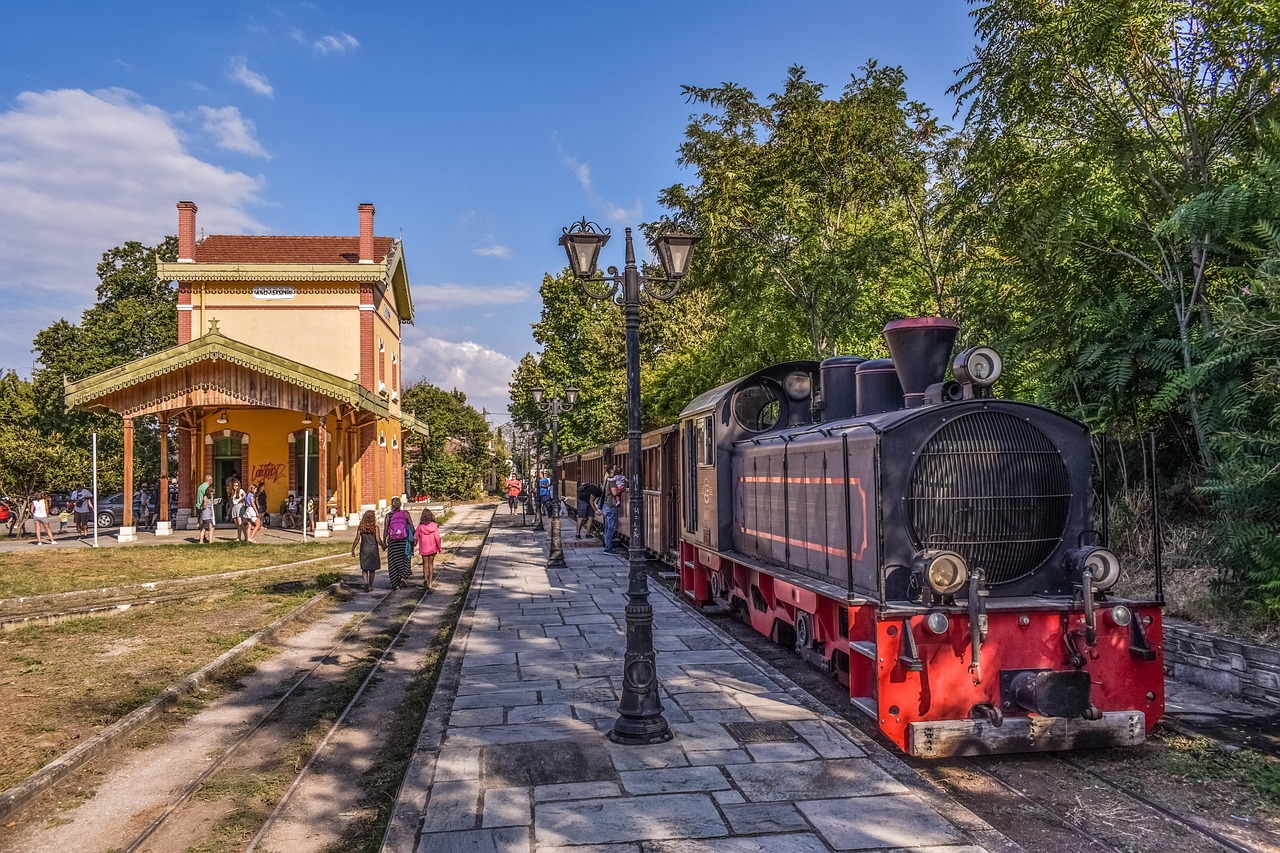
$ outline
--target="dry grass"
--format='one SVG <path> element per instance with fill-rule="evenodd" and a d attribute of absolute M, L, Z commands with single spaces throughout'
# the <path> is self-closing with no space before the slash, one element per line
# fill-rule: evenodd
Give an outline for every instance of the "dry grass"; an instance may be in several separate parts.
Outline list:
<path fill-rule="evenodd" d="M 146 702 L 166 688 L 316 593 L 318 584 L 289 593 L 272 590 L 235 590 L 201 601 L 189 601 L 103 619 L 74 620 L 50 626 L 33 626 L 0 636 L 0 716 L 6 723 L 0 730 L 0 790 L 12 786 L 44 764 Z"/>
<path fill-rule="evenodd" d="M 1161 527 L 1161 549 L 1166 613 L 1209 628 L 1256 642 L 1275 642 L 1280 636 L 1280 626 L 1226 600 L 1215 592 L 1215 582 L 1221 575 L 1221 570 L 1208 559 L 1209 547 L 1208 535 L 1204 529 L 1190 524 L 1163 521 Z M 1153 595 L 1155 578 L 1149 494 L 1143 490 L 1134 490 L 1112 505 L 1110 536 L 1111 544 L 1127 570 L 1116 589 L 1119 595 L 1134 598 L 1147 598 Z"/>
<path fill-rule="evenodd" d="M 276 565 L 325 556 L 350 554 L 350 542 L 342 539 L 302 544 L 254 545 L 225 541 L 203 546 L 184 544 L 93 549 L 85 548 L 33 547 L 30 552 L 0 554 L 0 599 L 191 577 Z"/>

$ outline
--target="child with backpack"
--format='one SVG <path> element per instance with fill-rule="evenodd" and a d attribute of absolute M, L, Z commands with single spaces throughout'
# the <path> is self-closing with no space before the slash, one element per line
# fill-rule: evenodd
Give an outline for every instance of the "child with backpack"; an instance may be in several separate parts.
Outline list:
<path fill-rule="evenodd" d="M 435 577 L 434 563 L 436 556 L 441 550 L 441 539 L 438 525 L 433 514 L 429 508 L 425 508 L 420 517 L 420 521 L 416 531 L 416 538 L 420 555 L 422 559 L 425 584 L 429 591 L 433 586 Z"/>

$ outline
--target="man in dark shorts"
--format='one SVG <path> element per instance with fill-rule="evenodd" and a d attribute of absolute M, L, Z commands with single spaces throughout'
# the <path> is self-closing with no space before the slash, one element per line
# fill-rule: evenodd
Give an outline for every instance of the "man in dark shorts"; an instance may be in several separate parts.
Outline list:
<path fill-rule="evenodd" d="M 592 522 L 599 508 L 599 502 L 603 495 L 603 489 L 596 483 L 582 483 L 577 490 L 577 510 L 576 539 L 583 539 L 584 529 L 589 536 Z"/>
<path fill-rule="evenodd" d="M 83 537 L 87 535 L 90 522 L 92 517 L 93 507 L 92 493 L 82 485 L 72 492 L 70 497 L 74 504 L 74 518 L 78 537 Z"/>

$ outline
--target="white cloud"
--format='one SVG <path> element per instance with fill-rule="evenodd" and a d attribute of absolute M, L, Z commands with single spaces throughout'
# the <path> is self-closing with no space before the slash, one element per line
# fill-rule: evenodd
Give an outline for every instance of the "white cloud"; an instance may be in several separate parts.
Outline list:
<path fill-rule="evenodd" d="M 133 92 L 117 89 L 93 92 L 71 89 L 21 93 L 10 110 L 0 112 L 0 293 L 4 294 L 5 329 L 22 328 L 21 342 L 0 335 L 0 365 L 16 367 L 24 373 L 30 364 L 29 345 L 35 331 L 47 325 L 50 309 L 73 320 L 95 299 L 96 265 L 104 251 L 133 239 L 151 246 L 177 229 L 176 201 L 189 198 L 199 204 L 199 225 L 213 232 L 242 233 L 266 230 L 247 210 L 259 202 L 264 179 L 201 161 L 186 150 L 175 116 L 142 101 Z M 8 319 L 26 317 L 20 324 Z"/>
<path fill-rule="evenodd" d="M 436 285 L 414 286 L 415 301 L 419 301 L 423 304 L 432 304 L 436 307 L 452 309 L 464 306 L 515 304 L 533 299 L 536 294 L 532 288 L 524 284 L 489 286 L 476 286 L 450 283 Z"/>
<path fill-rule="evenodd" d="M 518 361 L 500 352 L 470 341 L 452 342 L 433 337 L 415 327 L 406 327 L 402 345 L 406 383 L 423 379 L 446 390 L 457 388 L 466 394 L 468 404 L 477 409 L 485 408 L 494 413 L 506 412 L 509 407 L 509 385 Z"/>
<path fill-rule="evenodd" d="M 313 43 L 313 50 L 316 55 L 326 55 L 334 53 L 343 54 L 359 49 L 360 43 L 356 38 L 344 32 L 322 36 Z"/>
<path fill-rule="evenodd" d="M 512 250 L 508 247 L 502 245 L 493 244 L 477 247 L 472 249 L 473 254 L 482 257 L 510 258 Z"/>
<path fill-rule="evenodd" d="M 643 202 L 637 198 L 632 207 L 623 207 L 602 198 L 593 185 L 590 165 L 583 162 L 565 150 L 558 138 L 553 137 L 561 162 L 574 176 L 577 182 L 593 204 L 604 209 L 606 216 L 610 221 L 626 223 L 631 223 L 639 220 L 643 212 Z"/>
<path fill-rule="evenodd" d="M 291 28 L 288 32 L 288 36 L 295 42 L 301 45 L 306 44 L 306 39 L 302 31 L 297 28 Z"/>
<path fill-rule="evenodd" d="M 267 77 L 248 68 L 246 57 L 236 57 L 231 60 L 231 65 L 228 75 L 229 79 L 244 86 L 254 93 L 268 97 L 273 97 L 274 90 Z"/>
<path fill-rule="evenodd" d="M 203 130 L 213 136 L 218 146 L 224 149 L 259 157 L 269 158 L 269 155 L 255 137 L 255 126 L 252 120 L 243 117 L 236 106 L 229 106 L 218 108 L 200 106 L 198 110 L 204 119 Z"/>

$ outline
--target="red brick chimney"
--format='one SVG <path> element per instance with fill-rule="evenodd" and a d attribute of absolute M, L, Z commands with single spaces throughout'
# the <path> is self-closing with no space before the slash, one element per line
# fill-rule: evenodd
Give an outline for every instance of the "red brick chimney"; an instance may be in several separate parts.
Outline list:
<path fill-rule="evenodd" d="M 195 235 L 197 206 L 193 201 L 180 201 L 176 204 L 179 212 L 178 221 L 178 262 L 187 263 L 194 262 Z"/>
<path fill-rule="evenodd" d="M 374 219 L 375 209 L 372 203 L 362 203 L 358 206 L 360 227 L 359 236 L 359 263 L 374 263 Z"/>

